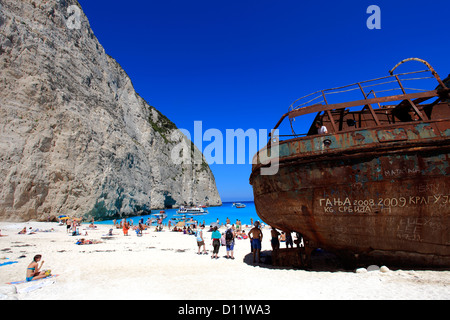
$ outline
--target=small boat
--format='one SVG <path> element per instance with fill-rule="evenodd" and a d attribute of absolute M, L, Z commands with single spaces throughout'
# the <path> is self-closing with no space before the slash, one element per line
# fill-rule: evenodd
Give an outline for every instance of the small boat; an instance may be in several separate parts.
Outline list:
<path fill-rule="evenodd" d="M 183 215 L 205 215 L 209 213 L 205 208 L 201 207 L 188 207 L 190 208 L 181 207 L 178 211 L 177 209 L 177 214 Z"/>
<path fill-rule="evenodd" d="M 233 203 L 233 206 L 237 208 L 244 208 L 247 206 L 245 204 L 239 203 Z"/>
<path fill-rule="evenodd" d="M 184 221 L 188 219 L 189 218 L 185 216 L 187 215 L 176 215 L 172 218 L 171 219 L 171 220 L 178 221 Z"/>
<path fill-rule="evenodd" d="M 155 217 L 155 218 L 165 220 L 163 219 L 167 218 L 167 213 L 166 215 L 165 211 L 160 211 L 160 213 L 156 213 L 151 215 Z"/>

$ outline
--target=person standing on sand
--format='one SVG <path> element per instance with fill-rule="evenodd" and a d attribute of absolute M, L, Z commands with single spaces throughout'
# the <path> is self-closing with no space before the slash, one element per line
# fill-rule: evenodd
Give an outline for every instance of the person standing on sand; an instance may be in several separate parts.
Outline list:
<path fill-rule="evenodd" d="M 196 232 L 197 243 L 198 247 L 198 255 L 202 254 L 201 253 L 201 246 L 203 246 L 203 254 L 207 254 L 205 247 L 205 244 L 203 236 L 203 232 L 204 226 L 198 226 L 198 228 Z"/>
<path fill-rule="evenodd" d="M 70 228 L 71 228 L 71 224 L 70 219 L 66 219 L 66 233 L 68 233 Z"/>
<path fill-rule="evenodd" d="M 235 233 L 232 227 L 228 223 L 226 233 L 225 232 L 226 247 L 227 254 L 226 258 L 234 260 L 234 253 L 235 237 Z"/>
<path fill-rule="evenodd" d="M 290 245 L 292 249 L 293 247 L 293 240 L 291 234 L 290 230 L 289 232 L 288 230 L 286 233 L 286 248 L 289 248 L 289 244 Z"/>
<path fill-rule="evenodd" d="M 259 228 L 259 221 L 256 221 L 254 226 L 255 227 L 250 230 L 248 235 L 250 239 L 253 256 L 253 263 L 255 263 L 255 259 L 257 255 L 259 264 L 260 260 L 260 256 L 261 244 L 263 237 L 262 231 Z"/>
<path fill-rule="evenodd" d="M 211 257 L 211 259 L 218 259 L 218 254 L 220 247 L 221 243 L 220 242 L 221 238 L 221 234 L 219 230 L 218 232 L 218 227 L 216 226 L 215 225 L 211 236 L 213 248 L 214 248 L 213 253 Z"/>
<path fill-rule="evenodd" d="M 271 241 L 272 249 L 274 250 L 278 250 L 280 246 L 279 238 L 278 238 L 280 234 L 276 229 L 275 227 L 272 227 L 271 234 L 272 238 Z"/>
<path fill-rule="evenodd" d="M 136 230 L 137 237 L 138 236 L 142 236 L 143 234 L 144 227 L 142 223 L 140 221 Z"/>
<path fill-rule="evenodd" d="M 129 223 L 125 220 L 123 223 L 123 232 L 124 236 L 128 236 L 128 231 L 130 227 Z"/>

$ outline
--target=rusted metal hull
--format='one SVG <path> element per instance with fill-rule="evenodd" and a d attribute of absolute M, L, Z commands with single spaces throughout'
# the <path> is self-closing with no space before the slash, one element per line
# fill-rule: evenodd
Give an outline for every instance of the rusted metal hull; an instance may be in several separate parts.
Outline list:
<path fill-rule="evenodd" d="M 253 186 L 256 210 L 261 219 L 268 224 L 282 230 L 301 233 L 312 246 L 330 250 L 351 260 L 364 257 L 372 261 L 400 265 L 450 267 L 450 164 L 450 120 L 443 120 L 393 125 L 375 129 L 363 129 L 322 136 L 312 136 L 288 140 L 279 144 L 279 171 L 274 175 L 260 175 L 261 164 L 254 165 L 250 181 Z"/>

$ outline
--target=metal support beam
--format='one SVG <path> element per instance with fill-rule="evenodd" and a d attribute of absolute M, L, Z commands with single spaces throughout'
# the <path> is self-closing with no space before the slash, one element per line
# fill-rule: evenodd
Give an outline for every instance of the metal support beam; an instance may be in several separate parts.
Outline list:
<path fill-rule="evenodd" d="M 345 108 L 359 106 L 369 105 L 379 103 L 398 101 L 421 98 L 428 98 L 437 97 L 439 93 L 435 90 L 430 91 L 417 93 L 406 94 L 367 99 L 341 103 L 324 105 L 316 105 L 302 108 L 291 111 L 288 114 L 291 119 L 301 115 L 323 111 Z"/>

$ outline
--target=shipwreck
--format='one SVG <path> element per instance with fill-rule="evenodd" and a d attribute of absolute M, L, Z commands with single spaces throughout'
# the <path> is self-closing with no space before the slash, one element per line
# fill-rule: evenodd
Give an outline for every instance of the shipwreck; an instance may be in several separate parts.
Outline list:
<path fill-rule="evenodd" d="M 315 248 L 321 248 L 334 253 L 349 265 L 356 265 L 360 262 L 369 262 L 389 265 L 425 267 L 450 267 L 449 215 L 450 211 L 450 77 L 442 80 L 429 63 L 416 57 L 400 61 L 386 76 L 336 88 L 320 90 L 296 100 L 278 122 L 271 133 L 268 144 L 254 156 L 250 180 L 253 190 L 256 210 L 262 220 L 273 227 L 289 232 L 302 234 L 305 245 L 302 253 L 306 257 Z M 423 70 L 394 73 L 404 62 L 427 67 Z M 312 123 L 308 131 L 302 134 L 296 132 L 295 127 L 303 118 Z M 283 122 L 291 131 L 288 135 L 274 134 Z M 264 169 L 276 163 L 278 171 L 264 175 Z M 317 122 L 326 128 L 327 133 L 320 133 Z M 428 85 L 428 88 L 418 88 L 414 85 Z"/>

